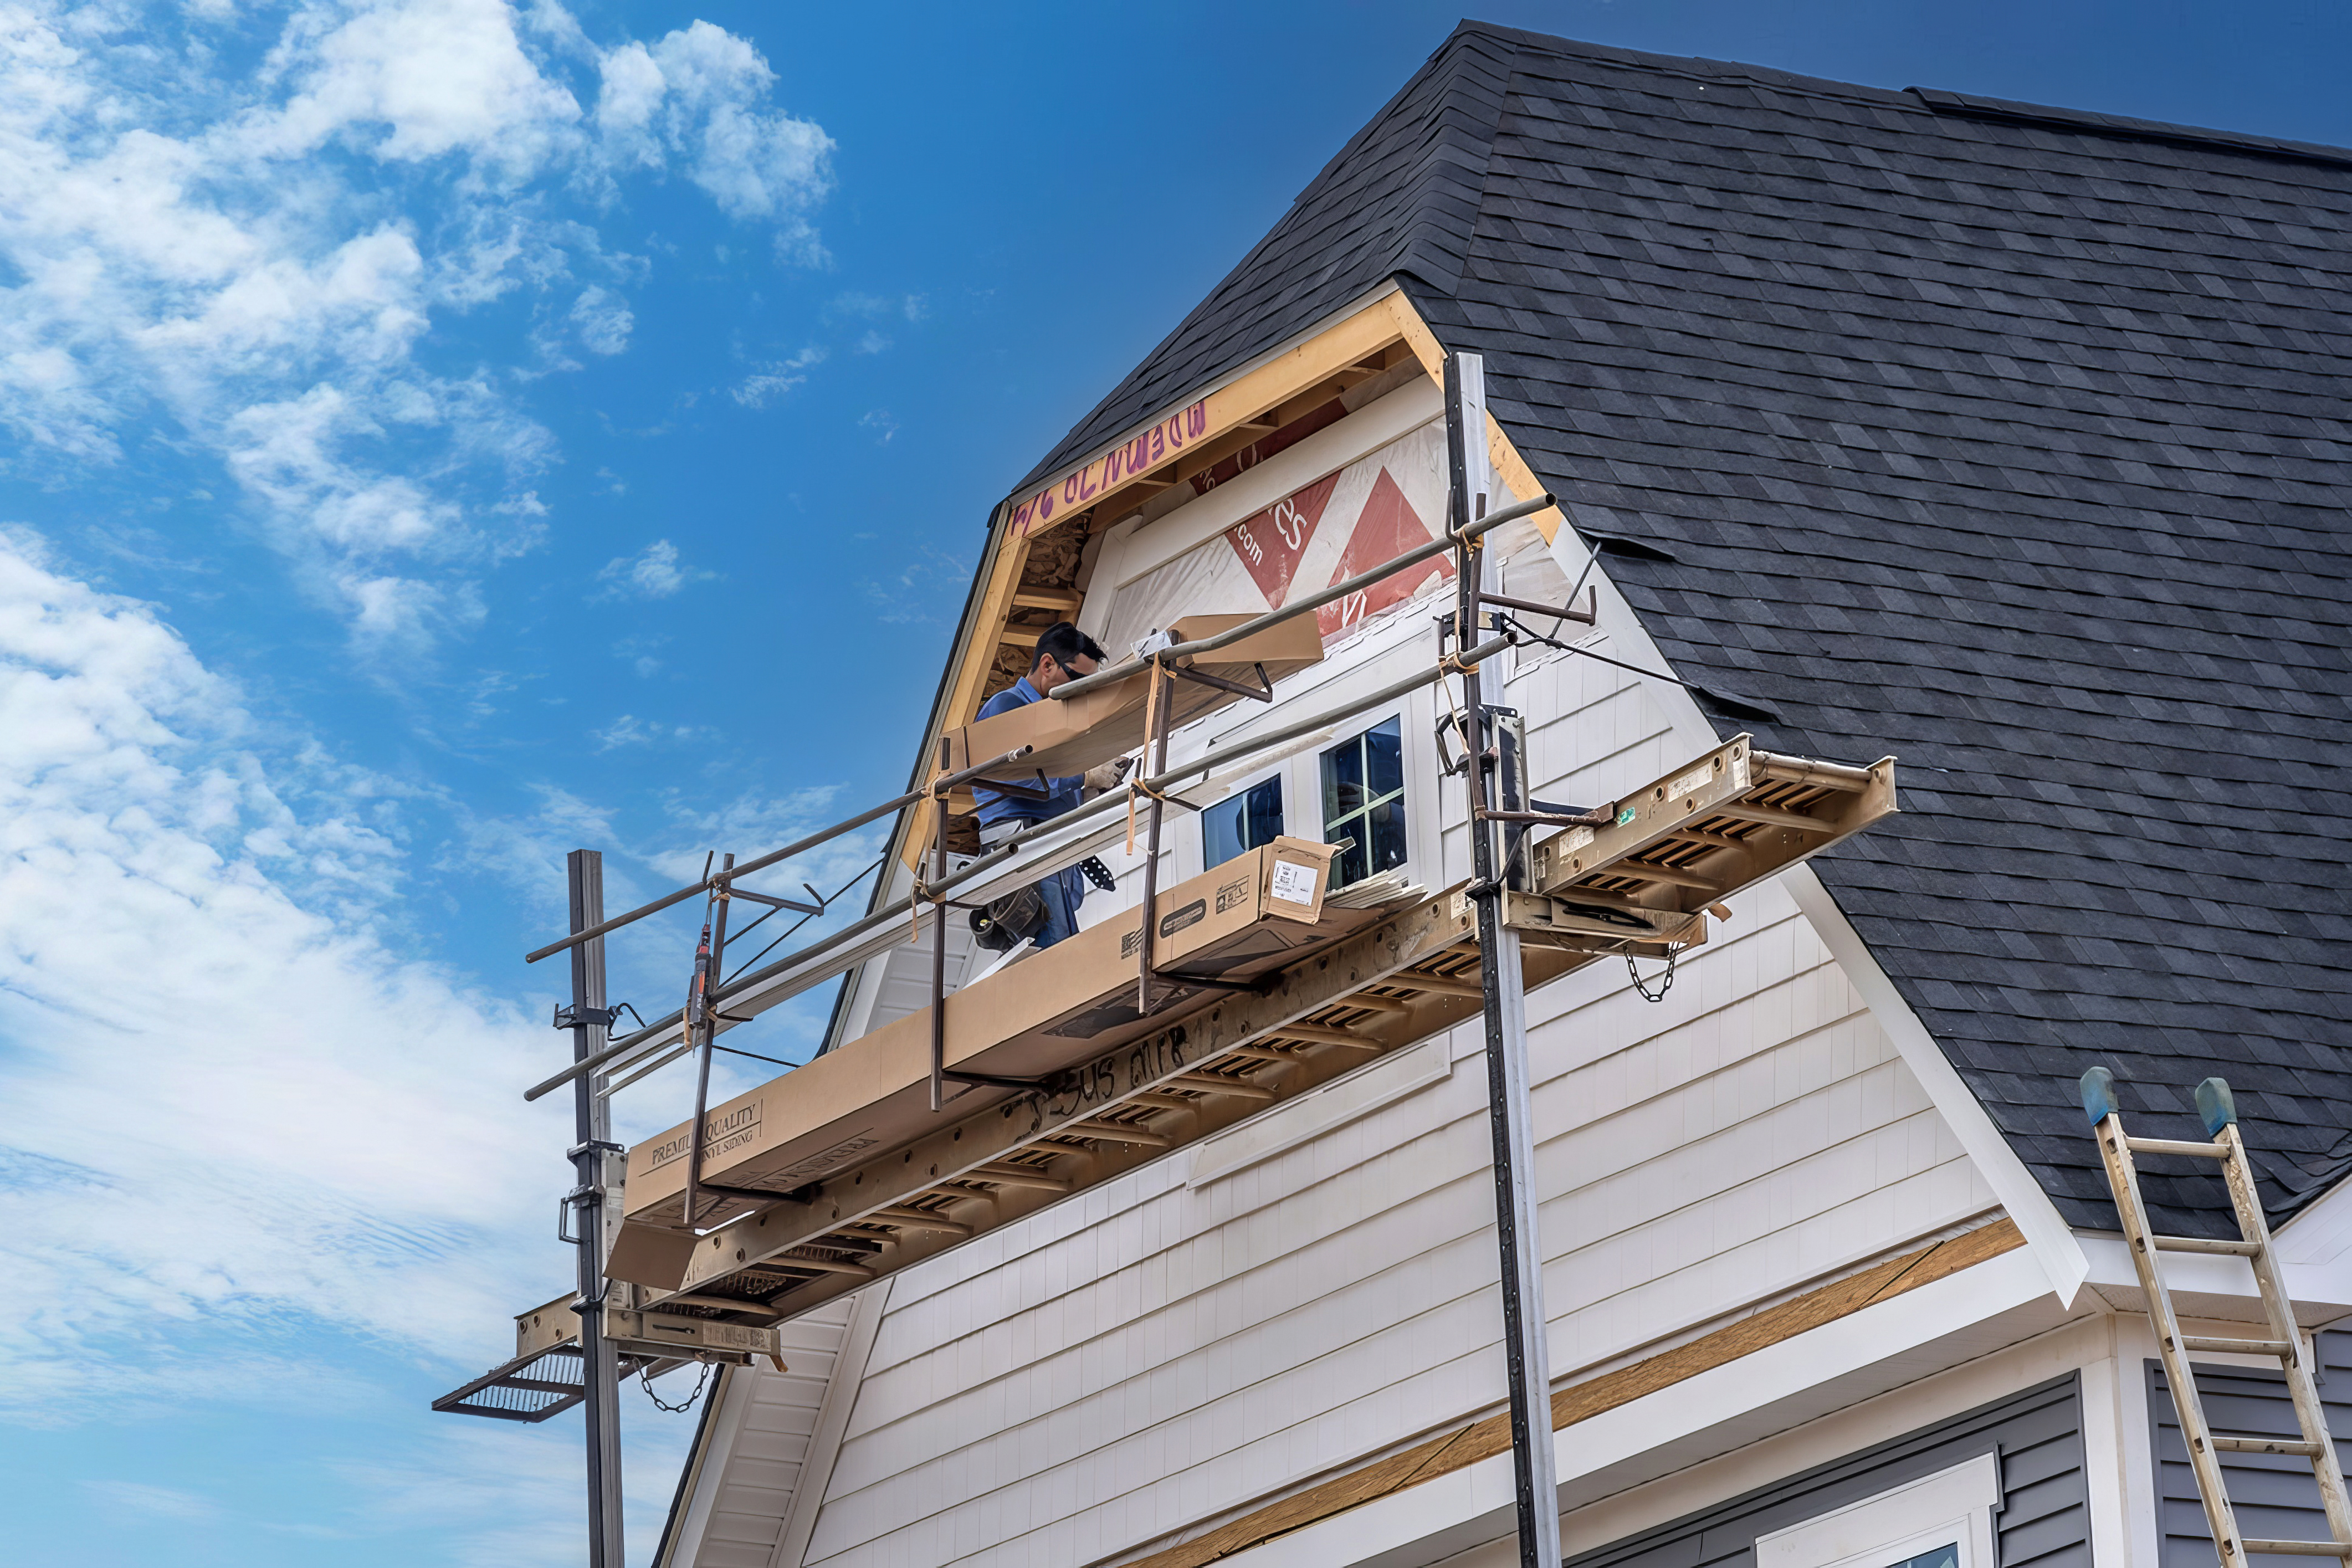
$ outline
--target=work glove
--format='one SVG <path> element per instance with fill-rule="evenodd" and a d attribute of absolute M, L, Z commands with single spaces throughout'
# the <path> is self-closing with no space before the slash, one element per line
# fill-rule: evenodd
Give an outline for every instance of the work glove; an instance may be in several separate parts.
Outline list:
<path fill-rule="evenodd" d="M 1119 788 L 1132 764 L 1132 759 L 1121 758 L 1087 770 L 1084 775 L 1084 786 L 1088 796 L 1096 796 Z"/>

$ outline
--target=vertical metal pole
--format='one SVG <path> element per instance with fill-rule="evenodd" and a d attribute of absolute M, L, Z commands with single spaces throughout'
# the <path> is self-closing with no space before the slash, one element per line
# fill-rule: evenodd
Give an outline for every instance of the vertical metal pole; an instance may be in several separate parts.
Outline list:
<path fill-rule="evenodd" d="M 1530 1082 L 1519 940 L 1504 923 L 1500 867 L 1493 826 L 1478 814 L 1496 807 L 1493 785 L 1499 771 L 1500 739 L 1482 702 L 1480 676 L 1474 668 L 1463 675 L 1471 763 L 1465 775 L 1490 1094 L 1490 1118 L 1521 1568 L 1556 1568 L 1560 1560 L 1557 1480 L 1534 1175 Z M 1481 356 L 1457 353 L 1446 361 L 1445 383 L 1450 490 L 1448 524 L 1457 531 L 1486 512 L 1490 489 Z M 1456 647 L 1465 649 L 1482 639 L 1480 589 L 1491 558 L 1481 541 L 1465 546 L 1457 555 Z"/>
<path fill-rule="evenodd" d="M 616 1352 L 601 1331 L 604 1299 L 604 1164 L 610 1139 L 609 1105 L 596 1089 L 597 1074 L 583 1073 L 574 1081 L 576 1144 L 571 1152 L 575 1172 L 575 1226 L 579 1235 L 577 1285 L 583 1370 L 590 1568 L 625 1568 Z M 602 854 L 583 848 L 571 853 L 567 864 L 571 930 L 576 933 L 603 921 Z M 598 936 L 571 949 L 573 1018 L 600 1017 L 607 1001 L 604 939 Z M 604 1049 L 608 1031 L 604 1022 L 575 1022 L 572 1031 L 575 1063 Z"/>
<path fill-rule="evenodd" d="M 1155 967 L 1155 905 L 1163 821 L 1163 803 L 1154 795 L 1149 806 L 1146 862 L 1143 874 L 1138 992 L 1138 1014 L 1148 1016 L 1151 1009 L 1151 994 Z M 1147 704 L 1150 718 L 1146 740 L 1147 776 L 1155 777 L 1166 771 L 1167 738 L 1172 679 L 1156 658 L 1150 667 L 1150 694 Z"/>
<path fill-rule="evenodd" d="M 929 1109 L 936 1113 L 944 1108 L 944 1053 L 945 951 L 949 904 L 942 898 L 934 901 L 932 929 L 933 946 L 929 1028 L 930 1073 Z M 943 884 L 948 873 L 948 791 L 933 785 L 933 886 Z M 938 763 L 940 773 L 948 773 L 952 743 L 944 735 L 939 742 Z"/>
<path fill-rule="evenodd" d="M 709 1086 L 718 1008 L 714 997 L 723 974 L 723 956 L 730 891 L 729 883 L 721 879 L 713 883 L 713 907 L 696 961 L 697 973 L 689 993 L 692 1016 L 686 1026 L 699 1029 L 698 1074 L 689 1150 L 684 1220 L 690 1232 L 698 1222 L 706 1133 Z M 722 874 L 732 869 L 735 858 L 730 852 L 723 858 Z"/>

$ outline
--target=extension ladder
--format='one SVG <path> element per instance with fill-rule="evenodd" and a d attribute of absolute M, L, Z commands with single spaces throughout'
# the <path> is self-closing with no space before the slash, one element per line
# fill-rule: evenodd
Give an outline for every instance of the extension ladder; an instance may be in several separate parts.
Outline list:
<path fill-rule="evenodd" d="M 2081 1079 L 2084 1106 L 2094 1126 L 2126 1242 L 2138 1276 L 2202 1504 L 2222 1568 L 2245 1568 L 2248 1554 L 2270 1553 L 2336 1558 L 2352 1566 L 2352 1507 L 2287 1297 L 2278 1273 L 2269 1230 L 2259 1202 L 2228 1084 L 2217 1076 L 2199 1084 L 2195 1100 L 2211 1142 L 2129 1137 L 2123 1130 L 2110 1070 L 2094 1067 Z M 2240 1535 L 2217 1456 L 2225 1452 L 2301 1456 L 2311 1464 L 2334 1541 L 2317 1542 L 2247 1539 Z M 2181 1334 L 2157 1254 L 2167 1251 L 2242 1257 L 2252 1265 L 2270 1331 L 2267 1339 L 2218 1338 Z M 2220 1436 L 2210 1432 L 2188 1357 L 2194 1352 L 2274 1357 L 2282 1365 L 2303 1438 Z M 2156 1235 L 2149 1228 L 2133 1159 L 2135 1152 L 2211 1159 L 2220 1163 L 2242 1238 L 2235 1241 Z"/>

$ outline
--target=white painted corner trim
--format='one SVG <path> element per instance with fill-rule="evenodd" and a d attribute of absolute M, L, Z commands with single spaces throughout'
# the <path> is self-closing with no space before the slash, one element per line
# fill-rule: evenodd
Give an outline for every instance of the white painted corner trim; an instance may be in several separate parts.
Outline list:
<path fill-rule="evenodd" d="M 1783 872 L 1780 879 L 1887 1036 L 2020 1230 L 2063 1307 L 2071 1308 L 2091 1272 L 2091 1263 L 2081 1242 L 1954 1068 L 1808 863 Z"/>
<path fill-rule="evenodd" d="M 2276 1230 L 2275 1240 L 2280 1262 L 2299 1283 L 2290 1287 L 2300 1298 L 2306 1289 L 2313 1297 L 2333 1300 L 2352 1300 L 2352 1179 L 2339 1179 L 2336 1185 Z"/>

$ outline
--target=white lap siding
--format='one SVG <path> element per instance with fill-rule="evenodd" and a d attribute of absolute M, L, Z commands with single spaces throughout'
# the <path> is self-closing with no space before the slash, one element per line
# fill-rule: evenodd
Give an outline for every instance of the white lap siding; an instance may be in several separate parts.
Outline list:
<path fill-rule="evenodd" d="M 1184 1152 L 906 1273 L 896 1284 L 804 1562 L 834 1564 L 1084 1564 L 1132 1551 L 1494 1406 L 1503 1396 L 1484 1068 L 1475 1027 L 1420 1048 L 1453 1057 L 1451 1074 L 1276 1154 L 1192 1186 Z M 1994 1199 L 1786 894 L 1769 885 L 1736 900 L 1737 917 L 1687 958 L 1664 1004 L 1640 1001 L 1613 959 L 1537 991 L 1529 999 L 1546 1274 L 1555 1374 L 1573 1376 L 1994 1206 Z M 1593 799 L 1654 776 L 1675 763 L 1654 706 L 1604 667 L 1569 658 L 1523 669 L 1507 697 L 1532 716 L 1531 747 L 1549 797 Z M 1416 768 L 1415 832 L 1427 835 L 1460 801 Z M 1370 660 L 1400 672 L 1433 650 L 1407 626 Z M 1422 837 L 1412 871 L 1433 886 L 1448 878 Z M 1427 700 L 1404 710 L 1409 740 L 1434 718 Z M 1377 685 L 1388 668 L 1331 675 Z M 1446 833 L 1445 859 L 1462 860 L 1458 828 Z M 1269 1114 L 1314 1117 L 1307 1101 Z"/>

